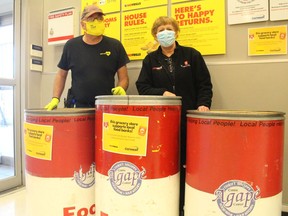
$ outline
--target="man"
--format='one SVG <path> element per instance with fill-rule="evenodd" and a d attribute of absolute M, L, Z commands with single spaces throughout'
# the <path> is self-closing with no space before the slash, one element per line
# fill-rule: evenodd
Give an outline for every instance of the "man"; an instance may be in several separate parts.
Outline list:
<path fill-rule="evenodd" d="M 58 64 L 59 70 L 56 75 L 53 90 L 53 97 L 50 103 L 45 106 L 48 111 L 57 108 L 64 89 L 68 71 L 71 70 L 72 82 L 69 91 L 65 107 L 95 107 L 95 96 L 102 95 L 109 95 L 113 94 L 118 95 L 125 95 L 129 84 L 129 80 L 126 65 L 130 61 L 122 44 L 118 40 L 103 35 L 105 27 L 104 20 L 104 13 L 100 8 L 94 5 L 89 5 L 84 8 L 81 17 L 81 26 L 85 34 L 72 39 L 71 39 L 65 44 L 60 62 Z M 114 77 L 117 72 L 118 82 L 116 88 L 114 85 L 115 81 Z"/>

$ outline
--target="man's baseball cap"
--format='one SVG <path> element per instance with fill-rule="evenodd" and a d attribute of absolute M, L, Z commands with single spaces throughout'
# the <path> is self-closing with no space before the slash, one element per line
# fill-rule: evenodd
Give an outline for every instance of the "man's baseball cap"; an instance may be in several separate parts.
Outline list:
<path fill-rule="evenodd" d="M 99 13 L 103 15 L 105 15 L 102 10 L 102 8 L 101 10 L 98 6 L 94 5 L 89 5 L 85 7 L 83 11 L 81 16 L 81 20 L 85 20 L 86 19 L 90 16 L 95 13 Z"/>

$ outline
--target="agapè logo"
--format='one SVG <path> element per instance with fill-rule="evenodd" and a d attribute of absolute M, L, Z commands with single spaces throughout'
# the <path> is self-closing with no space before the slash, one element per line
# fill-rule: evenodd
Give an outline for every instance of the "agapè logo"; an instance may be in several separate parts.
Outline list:
<path fill-rule="evenodd" d="M 256 200 L 260 198 L 260 189 L 257 185 L 255 191 L 252 186 L 246 182 L 238 180 L 231 180 L 222 184 L 214 193 L 216 197 L 213 201 L 217 201 L 218 206 L 223 213 L 227 216 L 246 216 L 250 214 L 253 210 L 255 206 Z"/>
<path fill-rule="evenodd" d="M 131 195 L 138 191 L 142 183 L 142 179 L 146 177 L 145 176 L 146 171 L 142 166 L 142 170 L 140 171 L 138 167 L 132 163 L 131 162 L 123 161 L 119 161 L 112 166 L 108 173 L 109 178 L 112 188 L 118 193 L 122 195 L 127 196 Z"/>

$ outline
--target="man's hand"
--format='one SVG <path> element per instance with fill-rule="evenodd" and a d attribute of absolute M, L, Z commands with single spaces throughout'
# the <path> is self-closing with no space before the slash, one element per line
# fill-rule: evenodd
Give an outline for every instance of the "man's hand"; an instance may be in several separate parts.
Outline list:
<path fill-rule="evenodd" d="M 49 104 L 47 104 L 44 108 L 48 111 L 50 111 L 56 108 L 57 108 L 57 107 L 59 103 L 59 99 L 55 97 L 53 98 L 52 99 Z"/>
<path fill-rule="evenodd" d="M 120 86 L 118 86 L 116 87 L 111 89 L 112 94 L 115 95 L 126 95 L 126 93 L 124 89 Z"/>

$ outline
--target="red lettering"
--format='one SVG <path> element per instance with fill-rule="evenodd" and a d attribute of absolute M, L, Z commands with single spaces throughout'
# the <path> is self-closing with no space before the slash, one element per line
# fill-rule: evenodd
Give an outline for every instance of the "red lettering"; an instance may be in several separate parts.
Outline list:
<path fill-rule="evenodd" d="M 88 216 L 88 209 L 86 208 L 82 208 L 77 212 L 77 216 Z M 82 214 L 83 213 L 85 214 Z"/>
<path fill-rule="evenodd" d="M 136 19 L 147 18 L 147 16 L 146 11 L 145 13 L 141 13 L 135 14 L 126 15 L 124 16 L 124 20 L 132 20 Z"/>
<path fill-rule="evenodd" d="M 67 207 L 69 208 L 64 208 L 63 211 L 63 216 L 74 216 L 74 211 L 73 213 L 69 211 L 71 210 L 75 210 L 75 207 Z"/>
<path fill-rule="evenodd" d="M 89 210 L 90 214 L 94 215 L 96 213 L 95 208 L 95 204 L 93 204 L 90 208 Z"/>
<path fill-rule="evenodd" d="M 95 208 L 95 204 L 92 204 L 89 209 L 84 207 L 78 210 L 77 212 L 77 216 L 84 216 L 95 215 L 96 211 Z M 75 216 L 75 211 L 76 207 L 68 207 L 63 209 L 63 216 Z"/>

